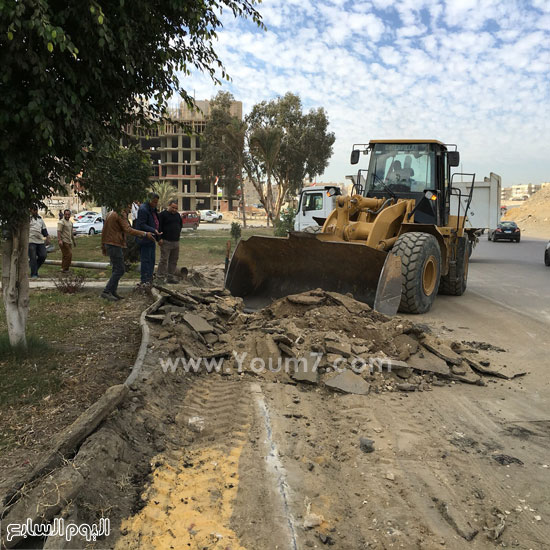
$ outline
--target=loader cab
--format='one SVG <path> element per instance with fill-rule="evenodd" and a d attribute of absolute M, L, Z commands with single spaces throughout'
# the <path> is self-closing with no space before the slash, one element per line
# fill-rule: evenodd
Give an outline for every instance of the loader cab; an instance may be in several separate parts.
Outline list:
<path fill-rule="evenodd" d="M 446 191 L 449 185 L 450 169 L 446 146 L 441 142 L 434 140 L 424 141 L 371 141 L 366 152 L 370 152 L 369 166 L 363 196 L 379 198 L 415 199 L 416 203 L 414 218 L 415 223 L 435 225 L 446 225 L 449 213 L 449 197 Z"/>

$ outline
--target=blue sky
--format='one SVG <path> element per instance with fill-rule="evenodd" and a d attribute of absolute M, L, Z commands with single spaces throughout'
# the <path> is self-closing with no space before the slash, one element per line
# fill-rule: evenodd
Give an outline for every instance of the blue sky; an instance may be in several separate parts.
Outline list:
<path fill-rule="evenodd" d="M 268 31 L 260 30 L 251 23 L 224 15 L 224 27 L 218 34 L 216 49 L 233 81 L 222 86 L 242 102 L 245 114 L 257 102 L 271 99 L 290 91 L 300 95 L 305 109 L 324 106 L 336 138 L 333 156 L 325 173 L 317 181 L 344 181 L 344 176 L 357 170 L 348 163 L 352 144 L 379 138 L 432 138 L 459 145 L 463 172 L 477 172 L 477 180 L 493 171 L 502 176 L 504 185 L 550 181 L 550 0 L 375 0 L 360 2 L 341 0 L 266 0 L 258 6 Z M 182 83 L 198 99 L 209 99 L 219 91 L 204 75 L 196 74 Z"/>

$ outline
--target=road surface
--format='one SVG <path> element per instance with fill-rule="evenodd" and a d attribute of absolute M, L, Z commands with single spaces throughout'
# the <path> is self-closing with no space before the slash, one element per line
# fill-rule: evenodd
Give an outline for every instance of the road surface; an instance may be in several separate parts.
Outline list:
<path fill-rule="evenodd" d="M 544 322 L 550 322 L 550 268 L 544 265 L 543 257 L 547 241 L 523 236 L 520 243 L 510 243 L 505 241 L 489 242 L 484 235 L 473 252 L 470 263 L 468 286 L 468 293 L 474 293 L 504 305 L 509 308 Z"/>

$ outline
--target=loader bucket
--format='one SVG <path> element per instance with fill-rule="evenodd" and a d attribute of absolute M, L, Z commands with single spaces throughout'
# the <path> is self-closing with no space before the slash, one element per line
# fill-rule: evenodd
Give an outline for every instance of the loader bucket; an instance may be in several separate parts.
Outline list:
<path fill-rule="evenodd" d="M 393 315 L 398 311 L 401 295 L 401 261 L 398 256 L 357 243 L 347 242 L 334 242 L 323 240 L 323 234 L 291 233 L 288 238 L 255 236 L 240 241 L 233 254 L 226 276 L 225 286 L 233 295 L 243 297 L 246 308 L 255 309 L 266 306 L 274 299 L 319 288 L 344 294 L 351 293 L 355 299 L 366 303 L 382 313 Z"/>

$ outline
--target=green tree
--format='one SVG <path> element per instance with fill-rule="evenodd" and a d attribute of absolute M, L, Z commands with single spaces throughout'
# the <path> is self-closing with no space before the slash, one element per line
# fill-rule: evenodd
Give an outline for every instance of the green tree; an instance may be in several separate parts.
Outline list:
<path fill-rule="evenodd" d="M 101 3 L 91 0 L 87 3 L 52 0 L 1 0 L 0 5 L 0 158 L 0 187 L 3 191 L 0 214 L 4 230 L 2 283 L 9 337 L 12 345 L 26 345 L 25 330 L 28 307 L 27 247 L 28 243 L 28 206 L 32 203 L 41 204 L 45 198 L 58 191 L 62 176 L 71 182 L 81 170 L 86 159 L 96 153 L 98 145 L 116 147 L 126 124 L 148 126 L 163 120 L 169 98 L 177 93 L 191 105 L 192 101 L 177 76 L 178 72 L 188 76 L 193 68 L 207 73 L 215 80 L 228 77 L 213 47 L 216 32 L 222 25 L 220 18 L 222 8 L 226 8 L 236 17 L 250 18 L 262 27 L 255 0 L 106 0 Z"/>
<path fill-rule="evenodd" d="M 82 199 L 87 202 L 92 201 L 111 210 L 120 211 L 135 200 L 144 200 L 150 183 L 151 165 L 149 157 L 146 153 L 136 148 L 129 148 L 120 147 L 116 150 L 94 155 L 85 162 L 82 176 L 78 179 L 79 193 Z"/>
<path fill-rule="evenodd" d="M 258 193 L 268 215 L 268 219 L 277 220 L 282 207 L 288 196 L 296 194 L 306 178 L 312 179 L 324 171 L 332 154 L 332 147 L 335 140 L 334 133 L 328 131 L 329 121 L 323 108 L 313 109 L 304 115 L 300 97 L 289 92 L 284 96 L 268 102 L 265 101 L 255 105 L 246 119 L 248 127 L 248 150 L 245 162 L 246 171 Z M 277 186 L 276 194 L 274 193 L 271 175 Z"/>
<path fill-rule="evenodd" d="M 283 132 L 281 128 L 272 126 L 265 127 L 261 126 L 254 129 L 249 138 L 249 147 L 250 159 L 255 159 L 255 165 L 262 169 L 265 174 L 266 184 L 265 188 L 261 185 L 257 186 L 257 190 L 260 197 L 260 200 L 266 210 L 268 223 L 274 221 L 273 216 L 275 213 L 275 206 L 272 183 L 272 176 L 277 163 L 282 143 Z"/>
<path fill-rule="evenodd" d="M 219 184 L 224 190 L 225 195 L 229 198 L 234 196 L 239 188 L 241 192 L 241 199 L 243 206 L 243 224 L 246 229 L 246 219 L 244 190 L 243 183 L 243 158 L 247 125 L 237 117 L 231 114 L 230 109 L 235 97 L 229 92 L 220 91 L 210 103 L 210 108 L 205 129 L 201 137 L 201 178 L 210 183 L 218 178 Z"/>

